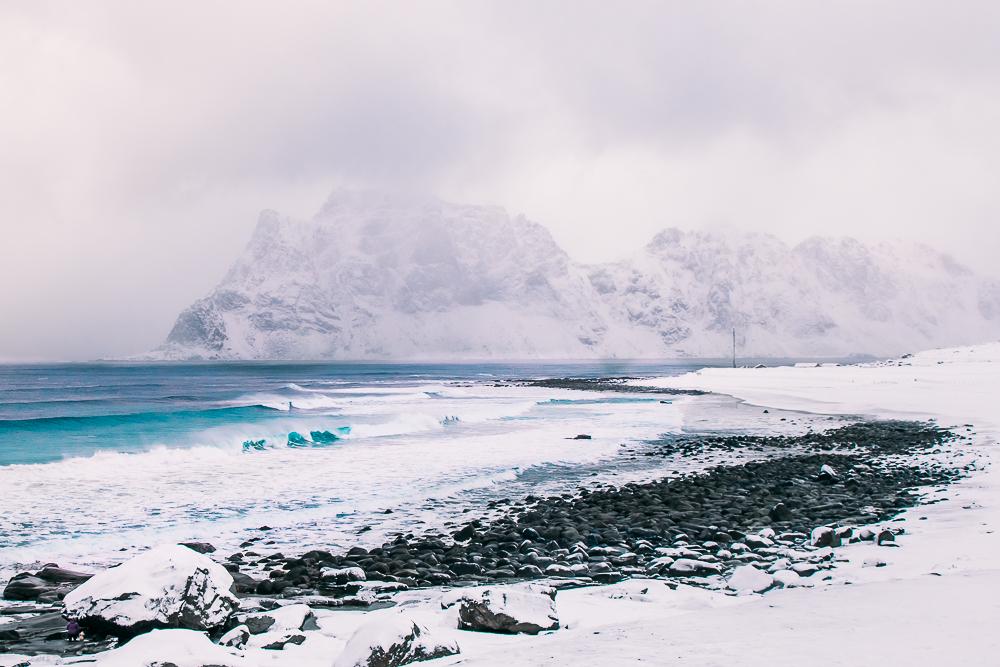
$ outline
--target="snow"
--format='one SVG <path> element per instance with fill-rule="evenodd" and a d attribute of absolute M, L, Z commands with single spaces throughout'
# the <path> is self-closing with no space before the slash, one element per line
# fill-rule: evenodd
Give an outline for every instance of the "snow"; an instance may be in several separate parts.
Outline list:
<path fill-rule="evenodd" d="M 457 590 L 447 594 L 441 600 L 442 609 L 454 608 L 458 611 L 459 627 L 465 627 L 472 623 L 487 624 L 490 628 L 470 628 L 523 632 L 534 634 L 540 631 L 558 628 L 559 620 L 554 599 L 555 591 L 548 587 L 536 585 L 522 586 L 494 586 Z"/>
<path fill-rule="evenodd" d="M 772 587 L 775 583 L 775 578 L 749 564 L 736 567 L 730 576 L 727 581 L 727 586 L 731 589 L 738 592 L 745 592 L 762 593 Z"/>
<path fill-rule="evenodd" d="M 193 625 L 195 629 L 210 629 L 224 623 L 240 603 L 229 591 L 234 581 L 227 570 L 207 557 L 181 545 L 163 545 L 133 558 L 119 566 L 99 573 L 68 594 L 63 601 L 65 615 L 72 618 L 85 619 L 99 619 L 125 629 L 140 623 L 161 624 L 165 626 Z"/>
<path fill-rule="evenodd" d="M 297 631 L 302 629 L 308 617 L 312 614 L 312 610 L 305 604 L 291 604 L 274 609 L 269 611 L 252 614 L 251 617 L 265 617 L 274 619 L 274 624 L 270 627 L 269 631 Z"/>
<path fill-rule="evenodd" d="M 405 662 L 422 661 L 435 656 L 458 654 L 460 649 L 456 641 L 438 629 L 432 630 L 407 614 L 397 614 L 376 617 L 356 631 L 340 654 L 333 663 L 333 667 L 366 667 L 388 663 L 369 660 L 374 656 L 398 655 L 403 654 L 408 658 Z M 404 662 L 393 662 L 393 666 Z"/>
<path fill-rule="evenodd" d="M 655 580 L 632 579 L 616 584 L 559 591 L 554 604 L 560 623 L 559 630 L 534 636 L 455 631 L 456 602 L 464 596 L 482 596 L 489 588 L 459 589 L 441 594 L 419 590 L 401 594 L 398 608 L 361 613 L 315 610 L 320 631 L 306 631 L 306 643 L 280 651 L 249 650 L 235 663 L 247 667 L 328 667 L 332 662 L 354 665 L 365 650 L 397 637 L 408 616 L 433 634 L 461 644 L 461 655 L 441 658 L 432 664 L 474 666 L 654 664 L 775 666 L 885 664 L 926 665 L 993 665 L 1000 650 L 1000 638 L 994 630 L 1000 611 L 1000 515 L 1000 474 L 991 462 L 1000 432 L 1000 413 L 995 406 L 1000 387 L 1000 344 L 921 353 L 906 359 L 862 366 L 715 370 L 655 381 L 663 386 L 686 386 L 726 392 L 760 406 L 890 418 L 936 419 L 944 425 L 960 426 L 973 440 L 951 446 L 980 461 L 975 474 L 941 490 L 926 491 L 936 502 L 908 510 L 892 523 L 899 548 L 889 549 L 869 541 L 813 551 L 811 559 L 830 558 L 835 566 L 802 578 L 810 563 L 790 563 L 770 575 L 776 585 L 761 595 L 734 594 L 759 589 L 768 575 L 747 566 L 732 573 L 726 589 L 707 590 Z M 210 650 L 189 633 L 179 642 L 157 642 L 165 651 L 156 657 L 184 664 L 229 664 L 230 657 L 207 656 L 199 663 L 182 662 L 166 651 Z M 109 664 L 138 664 L 140 648 L 147 656 L 153 641 L 129 645 L 117 651 L 136 651 L 137 660 Z M 532 587 L 497 587 L 509 600 L 511 591 L 530 591 Z M 664 558 L 683 557 L 682 550 L 660 550 Z"/>
<path fill-rule="evenodd" d="M 181 667 L 203 667 L 207 665 L 222 667 L 242 667 L 246 664 L 241 657 L 226 649 L 213 643 L 204 633 L 190 630 L 176 629 L 155 630 L 137 637 L 120 648 L 101 654 L 97 663 L 99 667 L 157 667 L 168 663 Z"/>
<path fill-rule="evenodd" d="M 165 344 L 146 358 L 432 359 L 548 359 L 727 357 L 734 327 L 742 354 L 760 356 L 887 354 L 954 341 L 983 340 L 1000 334 L 1000 284 L 981 278 L 945 255 L 922 246 L 900 242 L 868 246 L 852 239 L 814 238 L 792 247 L 769 235 L 665 230 L 631 258 L 612 264 L 587 265 L 572 261 L 542 226 L 494 207 L 458 205 L 427 197 L 405 197 L 375 192 L 336 191 L 311 221 L 294 220 L 265 210 L 245 251 L 213 292 L 181 313 Z"/>

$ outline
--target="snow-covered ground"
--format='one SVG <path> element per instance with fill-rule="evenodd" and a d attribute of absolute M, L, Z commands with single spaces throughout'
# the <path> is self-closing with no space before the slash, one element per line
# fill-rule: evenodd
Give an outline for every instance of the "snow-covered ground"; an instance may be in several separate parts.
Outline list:
<path fill-rule="evenodd" d="M 906 528 L 895 549 L 860 543 L 836 549 L 838 563 L 829 580 L 810 581 L 811 586 L 738 596 L 683 586 L 673 591 L 662 581 L 634 579 L 614 585 L 563 591 L 555 597 L 561 630 L 534 636 L 506 636 L 456 630 L 454 611 L 442 611 L 433 591 L 405 593 L 395 608 L 369 612 L 317 611 L 319 631 L 309 632 L 304 644 L 279 651 L 250 650 L 231 661 L 235 665 L 331 666 L 357 628 L 385 616 L 406 613 L 430 627 L 440 641 L 457 640 L 462 653 L 428 663 L 446 665 L 611 665 L 636 663 L 702 665 L 997 665 L 1000 640 L 994 628 L 1000 612 L 1000 477 L 991 462 L 1000 432 L 1000 343 L 927 352 L 894 362 L 844 367 L 713 369 L 653 381 L 660 386 L 704 389 L 729 394 L 761 407 L 822 413 L 933 419 L 945 426 L 959 426 L 974 439 L 961 445 L 974 453 L 981 469 L 956 485 L 928 493 L 937 502 L 908 510 L 894 526 Z M 106 664 L 125 664 L 109 653 Z"/>

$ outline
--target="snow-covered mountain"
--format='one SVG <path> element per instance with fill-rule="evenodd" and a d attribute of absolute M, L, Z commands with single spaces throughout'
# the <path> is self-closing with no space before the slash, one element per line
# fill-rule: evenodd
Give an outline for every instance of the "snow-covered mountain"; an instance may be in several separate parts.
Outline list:
<path fill-rule="evenodd" d="M 494 207 L 456 205 L 429 198 L 339 190 L 310 221 L 293 220 L 265 210 L 244 253 L 213 292 L 181 313 L 165 343 L 150 356 L 174 359 L 448 359 L 718 357 L 728 354 L 733 326 L 744 356 L 882 354 L 1000 337 L 1000 284 L 984 280 L 944 255 L 923 246 L 904 244 L 867 246 L 855 240 L 814 238 L 791 248 L 772 236 L 663 231 L 631 259 L 611 264 L 585 265 L 573 262 L 543 227 Z"/>

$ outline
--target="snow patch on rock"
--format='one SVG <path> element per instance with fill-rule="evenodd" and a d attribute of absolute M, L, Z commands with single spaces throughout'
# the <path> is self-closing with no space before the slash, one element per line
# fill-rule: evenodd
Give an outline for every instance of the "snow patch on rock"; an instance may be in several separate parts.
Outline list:
<path fill-rule="evenodd" d="M 62 604 L 65 616 L 78 620 L 84 627 L 107 633 L 129 636 L 154 628 L 185 628 L 195 630 L 209 630 L 222 626 L 239 606 L 238 600 L 230 591 L 234 580 L 227 570 L 207 557 L 181 545 L 163 545 L 96 575 L 66 596 Z"/>

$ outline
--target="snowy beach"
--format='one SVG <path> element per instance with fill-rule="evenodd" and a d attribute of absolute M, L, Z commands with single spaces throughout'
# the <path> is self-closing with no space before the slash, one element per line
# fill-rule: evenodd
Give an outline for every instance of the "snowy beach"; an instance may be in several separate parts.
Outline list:
<path fill-rule="evenodd" d="M 441 664 L 617 664 L 644 661 L 654 664 L 798 664 L 817 655 L 817 644 L 837 645 L 823 659 L 833 665 L 883 662 L 988 664 L 997 646 L 986 626 L 999 608 L 985 591 L 996 585 L 1000 570 L 995 530 L 998 514 L 996 476 L 989 460 L 1000 427 L 991 405 L 993 389 L 1000 384 L 1000 344 L 922 353 L 906 359 L 859 366 L 705 369 L 684 375 L 629 380 L 635 388 L 708 391 L 735 396 L 742 404 L 718 395 L 676 397 L 686 412 L 674 436 L 628 447 L 598 482 L 569 477 L 551 490 L 592 489 L 574 501 L 552 497 L 531 511 L 558 512 L 561 501 L 572 518 L 604 501 L 622 504 L 622 490 L 655 490 L 668 502 L 693 484 L 744 484 L 793 475 L 807 483 L 794 494 L 840 494 L 828 508 L 813 501 L 784 515 L 772 506 L 753 531 L 730 526 L 733 546 L 672 530 L 672 543 L 639 538 L 639 513 L 623 523 L 617 551 L 615 535 L 578 536 L 579 547 L 546 553 L 543 539 L 512 560 L 541 564 L 513 573 L 508 584 L 500 564 L 492 574 L 473 563 L 489 560 L 489 539 L 477 537 L 476 529 L 450 537 L 463 520 L 427 522 L 419 529 L 442 536 L 442 549 L 484 547 L 453 580 L 415 581 L 425 575 L 378 566 L 374 540 L 338 541 L 344 551 L 326 566 L 323 595 L 297 590 L 243 589 L 238 617 L 268 615 L 268 608 L 311 603 L 311 621 L 262 631 L 227 649 L 196 638 L 182 641 L 148 633 L 99 658 L 106 664 L 143 664 L 141 655 L 182 665 L 330 665 L 359 650 L 357 637 L 391 643 L 411 619 L 441 646 L 459 648 L 460 654 L 435 658 Z M 524 596 L 514 614 L 536 615 L 550 603 L 556 630 L 510 635 L 461 630 L 461 603 L 442 608 L 442 601 L 461 591 L 509 591 Z M 225 559 L 226 549 L 210 555 L 238 574 L 279 582 L 298 565 L 307 576 L 313 566 L 295 557 L 316 546 L 285 538 L 281 560 L 264 557 L 279 547 L 265 544 L 269 535 L 245 544 L 238 559 Z M 820 462 L 832 461 L 835 475 L 846 475 L 847 457 L 868 455 L 835 446 L 838 441 L 879 442 L 889 467 L 851 485 L 822 479 Z M 519 516 L 523 526 L 530 485 L 512 486 L 505 495 L 458 503 L 483 523 L 502 527 L 505 516 Z M 821 535 L 779 531 L 798 520 L 844 527 L 832 550 Z M 33 658 L 0 658 L 0 664 L 62 664 L 79 658 L 41 656 Z M 873 418 L 918 425 L 899 432 L 863 431 Z M 850 507 L 851 498 L 888 505 L 869 525 L 863 521 L 872 508 Z M 607 393 L 563 390 L 576 401 L 607 399 Z M 698 429 L 698 420 L 726 418 L 733 423 Z M 414 535 L 403 550 L 420 553 L 420 535 Z M 920 489 L 896 511 L 891 504 L 911 497 L 904 487 Z M 611 411 L 650 403 L 603 405 Z M 938 425 L 953 435 L 937 442 Z M 9 616 L 8 628 L 28 617 Z M 559 591 L 540 592 L 539 585 L 554 585 Z M 615 398 L 642 396 L 622 390 Z M 676 479 L 655 487 L 664 474 Z M 539 518 L 540 531 L 553 520 Z M 190 655 L 172 655 L 183 645 Z"/>

